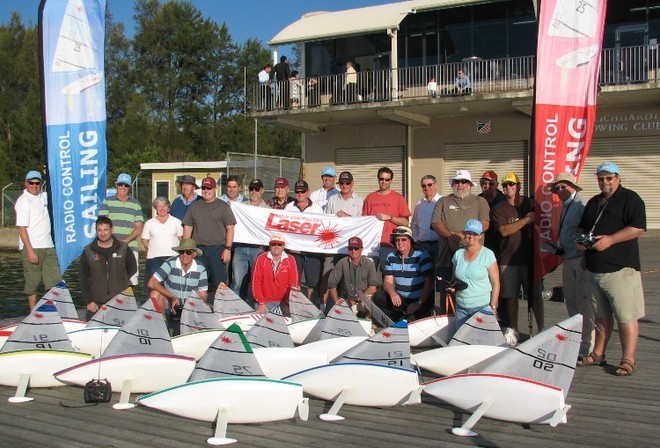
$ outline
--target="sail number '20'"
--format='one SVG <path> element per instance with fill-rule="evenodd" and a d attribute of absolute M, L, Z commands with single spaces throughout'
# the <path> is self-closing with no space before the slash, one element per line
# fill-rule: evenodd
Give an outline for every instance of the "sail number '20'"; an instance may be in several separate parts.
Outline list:
<path fill-rule="evenodd" d="M 556 353 L 550 353 L 540 348 L 537 351 L 538 358 L 535 358 L 533 362 L 533 367 L 549 372 L 553 370 L 557 357 Z"/>

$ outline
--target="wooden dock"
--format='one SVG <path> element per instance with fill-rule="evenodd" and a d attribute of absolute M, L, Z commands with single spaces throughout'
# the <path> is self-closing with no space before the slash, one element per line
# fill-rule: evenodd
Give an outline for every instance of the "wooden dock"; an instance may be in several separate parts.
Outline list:
<path fill-rule="evenodd" d="M 643 278 L 646 300 L 646 317 L 641 320 L 638 354 L 638 369 L 633 376 L 625 378 L 616 377 L 613 373 L 620 357 L 620 347 L 616 329 L 607 354 L 611 365 L 604 367 L 582 367 L 577 369 L 567 401 L 572 407 L 568 414 L 568 423 L 554 428 L 547 425 L 533 425 L 529 427 L 484 418 L 474 427 L 480 434 L 475 438 L 460 438 L 451 434 L 451 428 L 462 424 L 470 415 L 425 394 L 420 405 L 382 409 L 344 406 L 341 413 L 347 420 L 335 423 L 324 423 L 317 416 L 329 407 L 324 401 L 310 399 L 310 417 L 306 422 L 299 419 L 265 424 L 229 425 L 227 435 L 239 440 L 236 447 L 333 447 L 416 447 L 463 446 L 498 447 L 651 447 L 660 445 L 655 432 L 660 425 L 660 233 L 641 237 Z M 212 424 L 175 417 L 140 407 L 126 411 L 116 411 L 108 404 L 79 408 L 66 406 L 84 406 L 82 388 L 66 387 L 30 390 L 28 394 L 36 400 L 22 404 L 8 404 L 7 399 L 15 393 L 11 387 L 0 387 L 0 446 L 11 448 L 44 446 L 53 447 L 169 447 L 178 448 L 207 446 L 206 441 L 213 433 Z M 549 326 L 566 318 L 564 303 L 546 302 L 546 322 Z M 546 280 L 546 288 L 558 282 L 555 273 Z M 119 400 L 119 394 L 114 394 L 112 402 Z"/>

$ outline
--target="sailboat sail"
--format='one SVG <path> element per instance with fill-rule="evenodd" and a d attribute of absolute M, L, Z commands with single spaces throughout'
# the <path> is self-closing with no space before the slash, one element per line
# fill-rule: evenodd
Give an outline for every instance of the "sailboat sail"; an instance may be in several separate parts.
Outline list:
<path fill-rule="evenodd" d="M 79 317 L 69 289 L 65 281 L 61 281 L 48 291 L 38 303 L 35 307 L 36 308 L 48 301 L 52 301 L 55 305 L 59 314 L 62 319 L 69 319 L 78 320 Z"/>
<path fill-rule="evenodd" d="M 305 294 L 300 291 L 291 290 L 289 294 L 289 310 L 292 322 L 295 322 L 303 320 L 320 318 L 324 316 L 323 312 L 319 309 L 309 300 Z"/>
<path fill-rule="evenodd" d="M 563 390 L 564 397 L 566 397 L 574 374 L 581 341 L 582 315 L 578 314 L 544 331 L 514 348 L 506 350 L 499 355 L 474 366 L 474 370 L 479 373 L 492 373 L 520 377 L 559 387 Z"/>
<path fill-rule="evenodd" d="M 102 326 L 111 326 L 122 327 L 134 314 L 138 308 L 132 288 L 129 288 L 118 294 L 100 308 L 91 318 L 86 327 L 87 328 Z"/>
<path fill-rule="evenodd" d="M 507 345 L 497 319 L 497 317 L 488 306 L 486 306 L 470 317 L 456 332 L 447 346 L 476 345 L 482 345 L 507 347 Z"/>
<path fill-rule="evenodd" d="M 411 355 L 407 323 L 404 321 L 400 321 L 378 333 L 349 350 L 330 363 L 362 363 L 379 364 L 406 368 L 411 369 L 410 357 Z"/>
<path fill-rule="evenodd" d="M 169 333 L 159 307 L 155 299 L 150 298 L 133 315 L 117 333 L 101 356 L 103 358 L 112 356 L 136 354 L 158 354 L 173 355 L 174 352 Z"/>
<path fill-rule="evenodd" d="M 0 350 L 1 353 L 17 350 L 27 350 L 31 349 L 50 350 L 64 350 L 73 351 L 73 348 L 56 307 L 53 301 L 47 301 L 39 306 L 36 306 L 33 310 L 17 327 L 11 334 Z"/>
<path fill-rule="evenodd" d="M 95 68 L 95 59 L 90 28 L 88 19 L 83 0 L 69 0 L 67 6 L 57 42 L 56 50 L 52 68 L 52 72 L 69 72 Z"/>
<path fill-rule="evenodd" d="M 196 331 L 208 329 L 223 329 L 219 321 L 218 317 L 207 303 L 200 298 L 194 292 L 186 301 L 181 315 L 180 326 L 180 335 L 187 334 Z"/>
<path fill-rule="evenodd" d="M 223 283 L 218 286 L 215 296 L 214 305 L 214 310 L 220 320 L 225 318 L 243 314 L 253 313 L 254 309 L 247 304 L 244 300 Z"/>
<path fill-rule="evenodd" d="M 261 347 L 265 348 L 272 347 L 293 348 L 294 345 L 285 320 L 283 316 L 270 312 L 263 315 L 250 329 L 246 335 L 246 338 L 253 348 Z"/>
<path fill-rule="evenodd" d="M 219 336 L 200 359 L 191 376 L 189 382 L 211 378 L 230 377 L 263 378 L 265 376 L 244 334 L 237 324 L 233 324 Z"/>
<path fill-rule="evenodd" d="M 381 327 L 386 328 L 394 325 L 394 321 L 386 314 L 373 302 L 371 298 L 366 297 L 362 292 L 358 292 L 358 299 L 360 302 L 367 310 L 371 316 L 371 320 L 378 323 Z"/>
<path fill-rule="evenodd" d="M 321 333 L 320 339 L 322 340 L 336 337 L 359 336 L 369 336 L 360 323 L 348 304 L 344 299 L 339 299 L 330 311 L 324 320 L 324 324 Z"/>

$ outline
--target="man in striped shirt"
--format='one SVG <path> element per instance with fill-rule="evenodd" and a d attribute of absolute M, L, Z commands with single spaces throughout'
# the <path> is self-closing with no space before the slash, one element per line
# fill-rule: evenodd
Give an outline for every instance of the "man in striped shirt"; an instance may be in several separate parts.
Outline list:
<path fill-rule="evenodd" d="M 426 251 L 416 248 L 411 229 L 405 226 L 399 226 L 391 233 L 391 240 L 396 249 L 388 254 L 383 269 L 383 289 L 388 295 L 393 306 L 398 312 L 394 311 L 394 317 L 405 317 L 412 320 L 430 316 L 434 308 L 434 300 L 433 291 L 434 283 L 433 278 L 434 272 L 432 260 Z M 397 316 L 400 312 L 404 316 Z"/>
<path fill-rule="evenodd" d="M 128 244 L 133 254 L 138 265 L 138 239 L 141 235 L 144 223 L 144 217 L 141 205 L 137 199 L 130 197 L 130 192 L 132 181 L 131 176 L 126 173 L 121 173 L 117 178 L 115 185 L 117 191 L 115 196 L 109 197 L 104 200 L 100 208 L 99 216 L 107 216 L 112 220 L 114 228 L 114 236 L 119 240 Z M 129 279 L 134 286 L 138 284 L 138 271 Z"/>

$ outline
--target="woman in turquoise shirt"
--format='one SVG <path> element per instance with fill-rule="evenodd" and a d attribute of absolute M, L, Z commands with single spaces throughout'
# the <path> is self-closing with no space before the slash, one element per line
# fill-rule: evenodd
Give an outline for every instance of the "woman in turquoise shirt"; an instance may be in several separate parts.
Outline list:
<path fill-rule="evenodd" d="M 490 306 L 494 311 L 497 307 L 500 288 L 498 267 L 494 253 L 489 249 L 483 246 L 481 242 L 481 235 L 483 231 L 483 227 L 480 221 L 476 219 L 469 219 L 463 230 L 465 237 L 465 246 L 456 251 L 452 259 L 454 270 L 454 278 L 465 282 L 468 287 L 456 292 L 456 324 L 457 328 L 467 321 L 469 317 L 486 306 Z"/>

